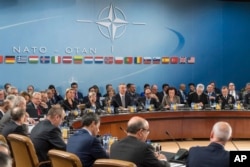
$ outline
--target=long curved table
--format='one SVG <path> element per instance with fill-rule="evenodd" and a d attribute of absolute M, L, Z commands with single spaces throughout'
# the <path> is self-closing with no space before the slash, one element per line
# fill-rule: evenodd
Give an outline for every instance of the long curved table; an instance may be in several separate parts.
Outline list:
<path fill-rule="evenodd" d="M 249 131 L 250 123 L 250 111 L 224 111 L 174 111 L 150 112 L 132 113 L 109 115 L 105 115 L 101 116 L 101 120 L 100 133 L 102 135 L 106 134 L 110 134 L 119 138 L 122 138 L 126 136 L 125 132 L 120 129 L 126 129 L 128 120 L 134 116 L 139 116 L 144 118 L 148 120 L 150 127 L 150 133 L 147 139 L 156 140 L 164 140 L 172 138 L 165 134 L 167 130 L 173 138 L 178 139 L 194 138 L 201 139 L 208 139 L 212 128 L 213 124 L 218 121 L 224 121 L 228 122 L 232 126 L 233 132 L 232 137 L 239 139 L 245 139 L 250 138 L 250 129 Z"/>

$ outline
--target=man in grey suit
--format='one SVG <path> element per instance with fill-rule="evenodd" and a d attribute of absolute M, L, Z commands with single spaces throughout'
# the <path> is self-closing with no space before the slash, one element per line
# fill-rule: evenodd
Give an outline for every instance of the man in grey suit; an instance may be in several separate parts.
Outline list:
<path fill-rule="evenodd" d="M 204 147 L 198 147 L 200 146 L 192 147 L 190 148 L 189 153 L 187 160 L 187 167 L 216 167 L 229 167 L 229 152 L 224 149 L 224 147 L 226 143 L 230 138 L 232 133 L 232 129 L 230 125 L 226 122 L 218 122 L 214 125 L 210 135 L 210 139 L 211 143 L 208 146 Z"/>
<path fill-rule="evenodd" d="M 149 123 L 143 118 L 136 116 L 130 119 L 128 123 L 127 130 L 127 137 L 119 141 L 114 143 L 111 145 L 110 154 L 110 158 L 129 161 L 134 163 L 139 167 L 168 167 L 170 166 L 166 158 L 163 154 L 156 153 L 151 145 L 145 142 L 150 131 L 149 130 Z"/>

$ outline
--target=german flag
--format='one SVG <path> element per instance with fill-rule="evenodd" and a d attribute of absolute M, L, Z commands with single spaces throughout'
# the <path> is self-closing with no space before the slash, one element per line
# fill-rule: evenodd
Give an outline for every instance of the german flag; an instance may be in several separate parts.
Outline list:
<path fill-rule="evenodd" d="M 15 62 L 15 56 L 5 56 L 5 63 L 8 64 L 14 64 Z"/>

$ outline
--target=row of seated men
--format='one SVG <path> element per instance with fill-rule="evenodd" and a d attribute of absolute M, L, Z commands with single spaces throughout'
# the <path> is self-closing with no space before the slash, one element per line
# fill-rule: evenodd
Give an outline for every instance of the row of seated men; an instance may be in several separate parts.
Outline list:
<path fill-rule="evenodd" d="M 60 105 L 55 105 L 49 110 L 45 120 L 43 120 L 36 124 L 29 135 L 34 145 L 39 161 L 49 160 L 47 154 L 50 149 L 55 149 L 64 150 L 73 153 L 79 157 L 84 167 L 91 167 L 96 159 L 103 158 L 109 158 L 130 161 L 135 163 L 139 167 L 166 167 L 170 166 L 169 161 L 164 154 L 154 151 L 154 148 L 149 144 L 145 142 L 150 132 L 150 126 L 147 120 L 141 117 L 135 116 L 130 119 L 127 124 L 127 137 L 113 143 L 109 150 L 105 150 L 97 136 L 101 125 L 99 116 L 93 112 L 82 115 L 82 128 L 77 130 L 68 140 L 67 144 L 63 141 L 61 131 L 59 127 L 63 121 L 66 113 Z M 187 166 L 194 167 L 212 166 L 215 167 L 229 167 L 229 152 L 224 149 L 226 142 L 231 138 L 232 130 L 229 124 L 225 122 L 218 122 L 213 127 L 210 136 L 211 143 L 206 147 L 194 147 L 190 148 L 188 157 L 186 162 Z M 16 106 L 10 110 L 11 118 L 4 126 L 1 132 L 5 137 L 13 133 L 28 136 L 25 122 L 29 121 L 25 109 L 20 106 Z M 26 102 L 22 98 L 21 102 Z"/>
<path fill-rule="evenodd" d="M 199 104 L 200 108 L 205 108 L 205 106 L 210 104 L 217 103 L 221 104 L 221 108 L 225 109 L 229 104 L 231 108 L 236 101 L 244 103 L 244 105 L 250 105 L 250 84 L 246 84 L 246 92 L 244 95 L 234 90 L 232 87 L 234 87 L 233 83 L 229 83 L 229 87 L 223 86 L 221 90 L 216 92 L 212 85 L 208 85 L 205 92 L 205 88 L 203 84 L 198 84 L 188 95 L 185 91 L 185 85 L 180 85 L 180 89 L 178 91 L 176 88 L 165 85 L 164 89 L 167 89 L 162 92 L 157 92 L 155 85 L 150 88 L 145 87 L 145 90 L 142 96 L 136 93 L 135 84 L 130 84 L 129 88 L 126 84 L 119 84 L 118 91 L 117 95 L 111 85 L 108 85 L 107 89 L 107 93 L 104 97 L 100 97 L 100 93 L 98 93 L 98 89 L 94 86 L 89 89 L 88 96 L 83 97 L 81 93 L 77 91 L 78 86 L 77 83 L 72 83 L 70 88 L 66 90 L 64 99 L 59 95 L 57 94 L 54 86 L 50 85 L 46 91 L 40 92 L 34 92 L 32 96 L 28 96 L 29 94 L 24 92 L 23 91 L 21 95 L 26 98 L 27 106 L 27 111 L 32 118 L 37 118 L 42 116 L 46 114 L 53 104 L 61 104 L 65 111 L 79 110 L 79 104 L 84 104 L 86 108 L 92 108 L 96 110 L 103 110 L 107 106 L 111 106 L 122 109 L 126 108 L 129 106 L 137 106 L 141 110 L 146 110 L 153 106 L 154 110 L 169 109 L 171 106 L 171 104 L 185 104 L 191 107 L 191 104 L 194 103 Z M 4 112 L 0 110 L 0 119 Z M 0 107 L 3 102 L 0 99 Z M 1 91 L 0 90 L 0 94 L 5 92 Z"/>

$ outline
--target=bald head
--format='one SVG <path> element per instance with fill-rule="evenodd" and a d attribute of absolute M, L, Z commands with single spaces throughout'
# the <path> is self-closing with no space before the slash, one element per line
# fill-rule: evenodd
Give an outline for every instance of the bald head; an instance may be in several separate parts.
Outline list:
<path fill-rule="evenodd" d="M 136 134 L 136 131 L 137 133 L 140 129 L 144 129 L 147 125 L 148 127 L 148 123 L 144 118 L 136 116 L 134 117 L 133 117 L 128 121 L 127 128 L 127 132 L 132 134 Z"/>
<path fill-rule="evenodd" d="M 210 140 L 217 142 L 222 142 L 222 144 L 225 144 L 230 138 L 232 133 L 232 129 L 230 125 L 226 122 L 218 122 L 214 124 L 211 134 L 212 134 L 212 139 Z"/>

